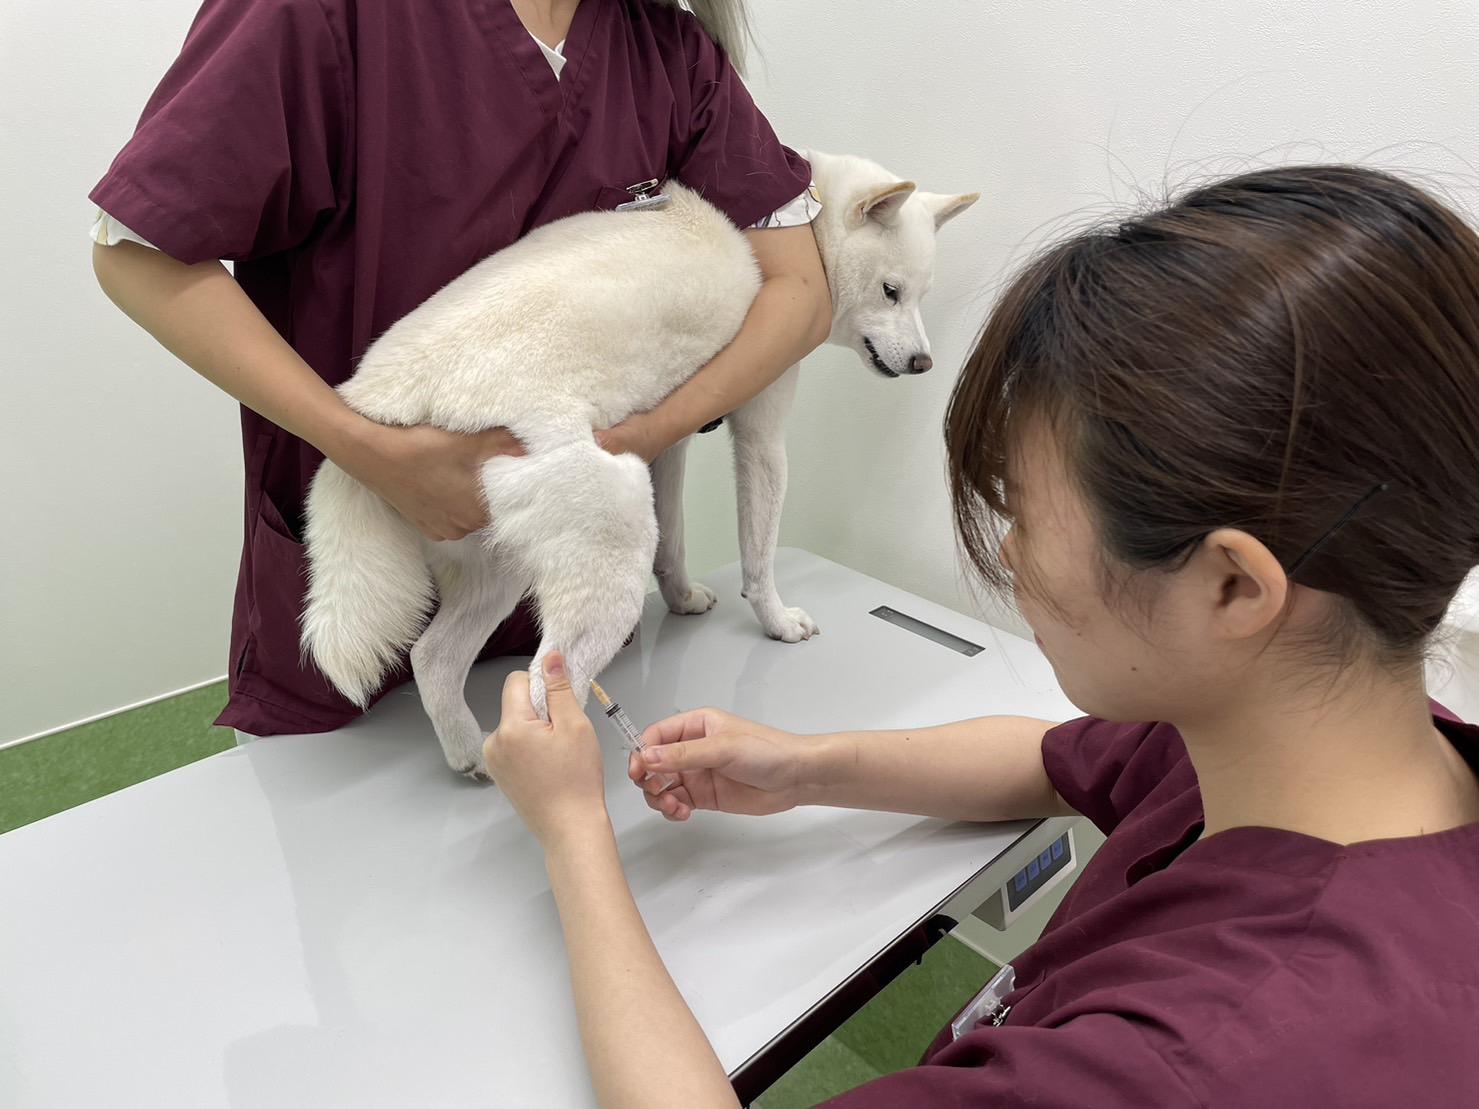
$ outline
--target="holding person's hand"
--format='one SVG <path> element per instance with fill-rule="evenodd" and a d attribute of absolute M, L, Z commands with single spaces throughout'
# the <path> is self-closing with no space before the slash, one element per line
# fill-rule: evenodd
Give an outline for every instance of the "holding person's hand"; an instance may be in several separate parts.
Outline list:
<path fill-rule="evenodd" d="M 808 785 L 806 769 L 815 738 L 772 729 L 717 709 L 705 708 L 673 716 L 648 727 L 642 735 L 647 749 L 629 760 L 628 775 L 647 795 L 647 805 L 671 821 L 686 821 L 695 809 L 704 809 L 746 815 L 767 815 L 785 811 L 803 802 Z M 651 770 L 680 777 L 680 784 L 659 794 L 657 780 L 643 781 Z"/>
<path fill-rule="evenodd" d="M 560 834 L 588 832 L 592 825 L 610 825 L 606 810 L 602 755 L 592 724 L 575 699 L 561 654 L 552 651 L 543 660 L 550 722 L 546 723 L 536 712 L 530 698 L 528 673 L 522 670 L 509 674 L 504 687 L 500 726 L 484 741 L 485 765 L 490 777 L 510 800 L 524 822 L 547 849 Z"/>
<path fill-rule="evenodd" d="M 487 525 L 489 521 L 481 483 L 481 467 L 488 459 L 500 455 L 523 455 L 522 443 L 506 428 L 498 427 L 472 434 L 449 431 L 429 425 L 398 427 L 373 424 L 355 455 L 338 462 L 350 474 L 377 493 L 431 540 L 457 540 Z"/>
<path fill-rule="evenodd" d="M 649 464 L 670 445 L 657 431 L 651 417 L 644 413 L 634 413 L 622 422 L 609 428 L 595 430 L 594 434 L 598 447 L 614 455 L 633 452 Z"/>

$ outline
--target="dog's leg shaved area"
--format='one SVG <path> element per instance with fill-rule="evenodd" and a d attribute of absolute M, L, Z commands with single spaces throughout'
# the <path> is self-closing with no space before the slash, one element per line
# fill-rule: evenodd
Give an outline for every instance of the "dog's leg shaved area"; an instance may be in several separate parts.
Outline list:
<path fill-rule="evenodd" d="M 743 590 L 767 635 L 792 644 L 819 632 L 817 625 L 803 609 L 785 606 L 775 588 L 773 564 L 787 479 L 787 460 L 784 436 L 785 422 L 797 386 L 798 368 L 793 366 L 778 380 L 737 411 L 728 419 L 734 442 Z"/>
<path fill-rule="evenodd" d="M 654 461 L 651 468 L 658 527 L 658 545 L 653 569 L 663 598 L 670 611 L 676 614 L 699 614 L 707 612 L 717 601 L 717 595 L 704 584 L 691 581 L 686 570 L 683 524 L 683 480 L 689 439 L 683 439 L 666 450 Z"/>
<path fill-rule="evenodd" d="M 530 698 L 541 717 L 548 718 L 542 666 L 544 657 L 553 648 L 563 652 L 572 689 L 583 707 L 589 694 L 589 682 L 609 663 L 639 621 L 658 540 L 651 478 L 648 467 L 635 455 L 610 456 L 588 439 L 522 457 L 493 459 L 483 469 L 491 523 L 486 533 L 491 551 L 508 554 L 510 562 L 526 568 L 539 613 L 543 639 L 530 669 Z"/>
<path fill-rule="evenodd" d="M 482 748 L 484 732 L 465 701 L 466 678 L 483 644 L 517 604 L 527 583 L 515 567 L 501 566 L 491 558 L 474 537 L 450 543 L 436 543 L 430 559 L 441 603 L 431 621 L 410 652 L 412 668 L 424 708 L 432 722 L 449 766 L 457 773 L 484 778 Z"/>

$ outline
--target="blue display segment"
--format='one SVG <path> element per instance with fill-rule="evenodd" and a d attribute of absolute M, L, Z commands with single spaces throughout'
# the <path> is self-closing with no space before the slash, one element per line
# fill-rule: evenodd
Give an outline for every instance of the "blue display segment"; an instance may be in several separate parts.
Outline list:
<path fill-rule="evenodd" d="M 1006 890 L 1008 907 L 1013 911 L 1020 907 L 1055 875 L 1069 866 L 1072 856 L 1068 848 L 1069 838 L 1066 832 L 1015 875 Z"/>

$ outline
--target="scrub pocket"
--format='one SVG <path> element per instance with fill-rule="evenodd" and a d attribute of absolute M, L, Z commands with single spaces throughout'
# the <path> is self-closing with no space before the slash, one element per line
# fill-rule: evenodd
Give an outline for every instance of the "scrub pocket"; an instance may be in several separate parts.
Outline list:
<path fill-rule="evenodd" d="M 290 533 L 279 509 L 265 492 L 260 492 L 252 539 L 252 603 L 248 621 L 249 635 L 242 663 L 243 672 L 257 674 L 272 686 L 302 694 L 305 685 L 299 643 L 299 619 L 307 582 L 306 548 Z"/>
<path fill-rule="evenodd" d="M 269 432 L 259 437 L 252 460 L 250 489 L 254 504 L 251 523 L 247 632 L 237 670 L 241 692 L 295 714 L 344 714 L 348 706 L 336 697 L 304 657 L 300 644 L 300 618 L 307 582 L 307 550 L 287 526 L 282 512 L 262 486 L 271 450 L 281 447 Z"/>

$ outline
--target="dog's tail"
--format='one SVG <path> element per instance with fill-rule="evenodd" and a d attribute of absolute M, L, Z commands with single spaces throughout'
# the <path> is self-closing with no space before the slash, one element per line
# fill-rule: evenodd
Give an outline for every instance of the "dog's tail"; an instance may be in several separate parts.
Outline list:
<path fill-rule="evenodd" d="M 305 541 L 309 563 L 309 584 L 301 628 L 301 643 L 308 656 L 348 699 L 364 708 L 387 672 L 420 635 L 436 595 L 417 529 L 380 497 L 326 459 L 314 477 L 306 505 Z"/>

